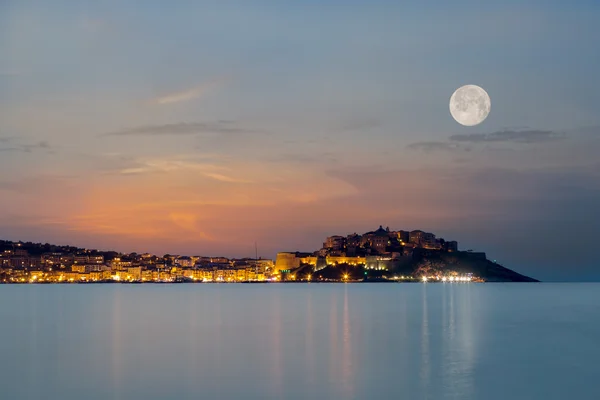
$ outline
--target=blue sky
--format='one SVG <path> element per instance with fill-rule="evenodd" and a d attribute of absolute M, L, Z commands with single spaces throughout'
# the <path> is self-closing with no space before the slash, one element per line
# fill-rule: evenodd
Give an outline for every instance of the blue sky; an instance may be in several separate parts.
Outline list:
<path fill-rule="evenodd" d="M 426 229 L 457 239 L 467 247 L 483 249 L 512 268 L 545 279 L 600 278 L 592 257 L 599 229 L 595 204 L 599 198 L 597 153 L 600 146 L 600 45 L 600 6 L 591 1 L 417 2 L 369 1 L 183 1 L 172 4 L 156 1 L 41 2 L 4 0 L 0 7 L 0 168 L 7 172 L 0 178 L 0 235 L 9 239 L 55 241 L 136 251 L 245 255 L 259 239 L 269 257 L 279 250 L 316 249 L 327 235 L 373 229 L 381 224 L 400 229 Z M 492 112 L 483 124 L 469 129 L 458 124 L 449 116 L 448 100 L 455 88 L 472 83 L 484 87 L 492 98 Z M 296 227 L 281 235 L 281 226 Z M 476 135 L 464 141 L 455 135 Z M 578 231 L 576 243 L 567 239 Z M 578 249 L 574 259 L 568 248 Z M 507 130 L 515 135 L 493 134 Z"/>

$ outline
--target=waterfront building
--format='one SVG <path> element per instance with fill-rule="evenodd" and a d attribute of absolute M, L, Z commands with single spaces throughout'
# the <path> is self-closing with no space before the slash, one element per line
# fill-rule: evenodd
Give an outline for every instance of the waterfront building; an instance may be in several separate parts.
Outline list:
<path fill-rule="evenodd" d="M 141 280 L 142 275 L 142 271 L 141 266 L 138 266 L 134 267 L 128 267 L 127 272 L 128 280 Z"/>
<path fill-rule="evenodd" d="M 236 272 L 236 280 L 239 281 L 245 281 L 248 279 L 247 276 L 247 272 L 245 268 L 243 269 L 237 269 Z"/>
<path fill-rule="evenodd" d="M 90 271 L 90 269 L 88 265 L 79 265 L 75 264 L 71 266 L 71 270 L 74 272 L 85 273 L 87 272 L 88 274 Z"/>
<path fill-rule="evenodd" d="M 231 282 L 236 281 L 236 270 L 234 269 L 226 269 L 224 272 L 224 280 L 228 282 Z"/>
<path fill-rule="evenodd" d="M 279 273 L 284 270 L 289 270 L 297 268 L 300 266 L 300 259 L 297 252 L 281 252 L 277 254 L 275 266 L 276 273 Z"/>
<path fill-rule="evenodd" d="M 213 280 L 216 281 L 223 281 L 225 276 L 225 273 L 223 269 L 213 270 Z"/>
<path fill-rule="evenodd" d="M 103 271 L 91 271 L 89 275 L 91 281 L 98 281 L 103 280 Z"/>
<path fill-rule="evenodd" d="M 142 281 L 152 281 L 153 279 L 153 271 L 148 269 L 142 271 Z"/>
<path fill-rule="evenodd" d="M 208 269 L 203 269 L 202 272 L 202 280 L 209 281 L 211 281 L 216 280 L 215 271 Z"/>

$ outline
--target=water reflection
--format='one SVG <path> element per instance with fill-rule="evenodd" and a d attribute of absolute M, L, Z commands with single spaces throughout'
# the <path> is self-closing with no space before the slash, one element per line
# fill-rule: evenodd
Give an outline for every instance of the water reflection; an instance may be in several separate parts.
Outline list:
<path fill-rule="evenodd" d="M 428 284 L 422 284 L 422 310 L 421 333 L 421 364 L 420 373 L 421 389 L 426 395 L 430 387 L 431 374 L 430 355 L 430 343 L 429 338 L 430 334 L 429 329 L 427 295 Z"/>
<path fill-rule="evenodd" d="M 344 287 L 344 298 L 343 321 L 343 344 L 341 358 L 341 383 L 345 396 L 350 397 L 353 393 L 353 388 L 354 374 L 352 362 L 352 343 L 350 331 L 350 325 L 348 299 L 348 283 Z"/>
<path fill-rule="evenodd" d="M 308 378 L 306 383 L 310 386 L 315 384 L 316 377 L 315 352 L 314 348 L 315 344 L 314 337 L 315 337 L 314 326 L 314 320 L 312 298 L 312 292 L 309 291 L 307 298 L 307 311 L 305 344 L 306 367 L 308 370 Z"/>
<path fill-rule="evenodd" d="M 462 285 L 444 284 L 442 292 L 442 330 L 443 334 L 441 343 L 443 355 L 443 369 L 441 369 L 441 377 L 444 388 L 455 398 L 461 398 L 468 397 L 473 391 L 473 380 L 474 356 L 475 352 L 473 339 L 473 317 L 471 308 L 470 285 Z"/>
<path fill-rule="evenodd" d="M 121 378 L 123 374 L 122 363 L 123 365 L 121 342 L 122 344 L 121 315 L 121 290 L 112 290 L 112 320 L 111 361 L 112 385 L 114 397 L 117 400 L 122 398 L 122 387 L 123 383 Z"/>
<path fill-rule="evenodd" d="M 26 377 L 28 391 L 31 398 L 35 397 L 36 388 L 33 383 L 38 379 L 39 371 L 39 363 L 35 362 L 36 356 L 39 351 L 39 341 L 38 318 L 39 318 L 38 311 L 38 305 L 39 299 L 37 286 L 32 286 L 28 291 L 31 296 L 30 307 L 30 317 L 29 321 L 31 325 L 29 330 L 27 352 L 27 359 L 29 362 L 29 372 Z"/>
<path fill-rule="evenodd" d="M 333 286 L 329 298 L 330 296 L 329 309 L 329 339 L 328 343 L 329 349 L 329 375 L 332 382 L 337 382 L 339 368 L 338 347 L 338 336 L 337 329 L 338 325 L 337 306 L 337 292 L 336 294 Z"/>
<path fill-rule="evenodd" d="M 203 338 L 199 334 L 201 330 L 199 318 L 200 311 L 201 313 L 202 302 L 196 290 L 193 294 L 193 301 L 190 302 L 188 315 L 190 316 L 190 325 L 187 333 L 188 337 L 188 345 L 189 353 L 187 353 L 189 364 L 189 371 L 200 371 L 202 366 L 198 355 L 201 346 L 199 346 L 200 342 Z M 188 387 L 193 388 L 197 378 L 194 374 L 186 373 L 187 379 Z"/>
<path fill-rule="evenodd" d="M 272 339 L 270 347 L 268 350 L 272 356 L 271 361 L 271 371 L 269 377 L 271 384 L 272 397 L 276 398 L 282 398 L 284 387 L 283 380 L 284 374 L 283 351 L 283 337 L 282 320 L 283 316 L 281 310 L 281 303 L 276 297 L 272 303 L 273 314 L 272 315 Z"/>
<path fill-rule="evenodd" d="M 600 355 L 593 333 L 599 330 L 593 312 L 600 304 L 597 287 L 581 295 L 586 288 L 565 286 L 575 305 L 559 318 L 582 327 L 575 331 L 552 323 L 560 303 L 551 286 L 533 285 L 526 290 L 510 285 L 499 291 L 492 285 L 415 284 L 411 285 L 319 285 L 302 287 L 245 285 L 211 287 L 121 285 L 12 287 L 0 289 L 0 303 L 13 305 L 0 308 L 0 321 L 5 322 L 0 331 L 0 383 L 2 399 L 59 398 L 67 400 L 142 399 L 297 399 L 308 398 L 373 399 L 478 399 L 497 400 L 512 398 L 504 382 L 509 381 L 522 398 L 577 399 L 600 398 L 594 382 L 595 364 Z M 523 366 L 524 354 L 535 363 L 536 369 Z M 558 342 L 564 351 L 551 353 Z M 251 311 L 239 305 L 253 304 Z"/>

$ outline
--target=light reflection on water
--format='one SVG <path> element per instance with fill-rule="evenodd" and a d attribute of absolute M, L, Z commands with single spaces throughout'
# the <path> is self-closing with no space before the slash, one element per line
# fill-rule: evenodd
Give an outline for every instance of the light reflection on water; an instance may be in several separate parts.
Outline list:
<path fill-rule="evenodd" d="M 422 285 L 421 292 L 422 290 L 422 307 L 421 330 L 421 356 L 420 375 L 421 391 L 427 399 L 430 385 L 431 373 L 430 359 L 429 352 L 430 348 L 429 339 L 430 334 L 429 329 L 429 322 L 427 304 L 427 290 L 430 285 Z"/>
<path fill-rule="evenodd" d="M 332 398 L 340 399 L 391 398 L 428 399 L 598 399 L 600 395 L 594 375 L 600 351 L 597 341 L 600 334 L 600 285 L 556 284 L 416 284 L 164 285 L 28 285 L 0 287 L 0 355 L 0 385 L 3 399 L 199 399 L 309 399 Z"/>

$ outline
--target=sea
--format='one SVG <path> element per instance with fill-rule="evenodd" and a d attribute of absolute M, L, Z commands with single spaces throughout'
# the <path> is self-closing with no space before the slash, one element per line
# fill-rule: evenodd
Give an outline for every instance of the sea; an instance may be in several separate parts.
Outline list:
<path fill-rule="evenodd" d="M 533 400 L 600 400 L 600 283 L 296 283 L 240 284 L 50 284 L 0 285 L 0 399 L 122 400 L 153 399 L 430 399 Z"/>

